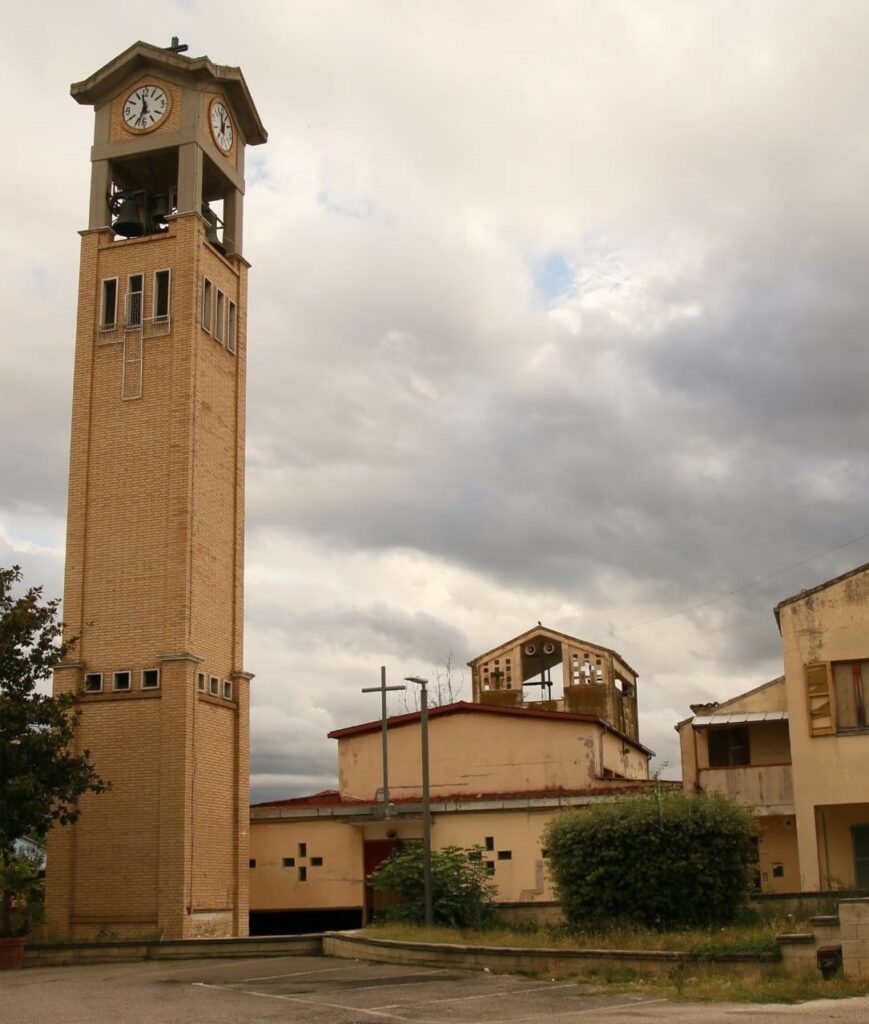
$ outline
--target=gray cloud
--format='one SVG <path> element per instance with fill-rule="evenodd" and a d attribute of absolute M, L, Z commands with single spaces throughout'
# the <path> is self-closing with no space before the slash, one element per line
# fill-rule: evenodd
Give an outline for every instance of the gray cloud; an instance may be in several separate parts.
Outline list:
<path fill-rule="evenodd" d="M 328 729 L 377 714 L 360 692 L 386 663 L 391 674 L 430 670 L 452 650 L 460 662 L 538 621 L 615 646 L 640 670 L 643 738 L 675 764 L 673 721 L 696 699 L 724 696 L 775 676 L 780 658 L 772 607 L 780 598 L 869 559 L 867 540 L 797 565 L 866 532 L 868 404 L 866 152 L 858 129 L 864 118 L 869 11 L 859 2 L 671 5 L 480 4 L 325 2 L 314 7 L 254 5 L 237 28 L 229 50 L 206 30 L 233 15 L 227 3 L 174 5 L 158 0 L 154 15 L 216 60 L 241 64 L 270 133 L 269 145 L 249 154 L 245 253 L 250 259 L 247 658 L 255 672 L 252 754 L 257 788 L 271 796 L 317 788 L 335 772 Z M 0 423 L 6 438 L 0 492 L 0 554 L 60 590 L 78 230 L 84 224 L 91 114 L 68 99 L 67 87 L 125 48 L 142 30 L 100 0 L 88 0 L 69 17 L 38 24 L 35 10 L 11 13 L 0 65 L 4 86 L 28 80 L 28 100 L 9 129 L 23 148 L 48 157 L 13 165 L 4 267 L 9 295 Z M 14 40 L 37 36 L 53 60 L 36 62 Z M 754 581 L 762 583 L 678 617 L 661 618 Z M 83 25 L 95 19 L 107 29 L 97 49 Z"/>

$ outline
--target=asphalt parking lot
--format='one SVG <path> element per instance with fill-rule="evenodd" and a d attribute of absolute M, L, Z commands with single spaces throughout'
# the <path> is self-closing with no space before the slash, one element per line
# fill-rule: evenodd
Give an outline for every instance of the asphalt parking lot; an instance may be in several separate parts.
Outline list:
<path fill-rule="evenodd" d="M 796 1007 L 676 1004 L 648 996 L 599 994 L 565 980 L 539 981 L 517 976 L 393 965 L 316 957 L 283 957 L 262 959 L 149 962 L 26 969 L 0 975 L 0 1016 L 5 1024 L 254 1024 L 261 1021 L 300 1024 L 467 1024 L 554 1022 L 561 1024 L 600 1021 L 610 1024 L 683 1021 L 692 1024 L 732 1024 L 736 1021 L 788 1024 L 837 1021 L 846 1024 L 865 1024 L 869 1017 L 869 999 L 819 1002 Z"/>

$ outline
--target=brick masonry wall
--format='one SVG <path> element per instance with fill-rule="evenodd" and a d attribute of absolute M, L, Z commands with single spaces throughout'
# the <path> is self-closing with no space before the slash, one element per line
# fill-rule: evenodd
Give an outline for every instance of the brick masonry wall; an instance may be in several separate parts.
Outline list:
<path fill-rule="evenodd" d="M 83 233 L 74 386 L 64 616 L 68 635 L 79 636 L 72 666 L 56 672 L 55 691 L 81 690 L 85 672 L 103 672 L 104 694 L 83 697 L 78 746 L 91 750 L 96 769 L 113 785 L 110 793 L 83 799 L 80 823 L 50 835 L 47 881 L 47 932 L 54 936 L 92 937 L 98 933 L 129 937 L 161 931 L 166 938 L 247 933 L 248 680 L 242 676 L 243 564 L 244 389 L 246 268 L 241 260 L 226 260 L 204 242 L 204 226 L 197 215 L 175 218 L 167 234 L 115 242 L 107 230 Z M 125 333 L 98 331 L 103 279 L 118 276 L 120 319 L 128 274 L 145 275 L 145 318 L 153 315 L 153 271 L 171 269 L 171 331 L 143 337 L 142 398 L 124 401 L 120 390 Z M 200 326 L 203 271 L 238 307 L 238 354 L 232 355 Z M 203 697 L 197 689 L 198 672 L 220 679 L 221 697 Z M 111 693 L 111 672 L 131 671 L 131 693 Z M 159 690 L 141 690 L 141 670 L 160 668 Z M 233 680 L 233 701 L 222 699 L 223 680 Z"/>

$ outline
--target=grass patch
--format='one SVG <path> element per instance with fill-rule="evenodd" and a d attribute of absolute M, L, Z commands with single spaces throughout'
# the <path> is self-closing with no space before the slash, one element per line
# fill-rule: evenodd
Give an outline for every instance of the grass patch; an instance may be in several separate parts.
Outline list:
<path fill-rule="evenodd" d="M 587 972 L 571 978 L 579 984 L 605 984 L 609 993 L 633 993 L 661 997 L 672 1001 L 753 1003 L 764 1004 L 793 1004 L 822 999 L 839 999 L 869 995 L 869 982 L 850 980 L 839 977 L 825 982 L 819 974 L 789 975 L 778 965 L 766 965 L 747 970 L 743 967 L 738 974 L 727 969 L 727 965 L 704 965 L 678 964 L 662 975 L 641 977 L 624 984 L 604 970 Z"/>
<path fill-rule="evenodd" d="M 718 928 L 663 932 L 629 926 L 575 933 L 562 928 L 464 930 L 403 924 L 374 924 L 365 929 L 365 934 L 370 937 L 402 941 L 530 948 L 639 950 L 671 950 L 704 954 L 753 953 L 777 953 L 776 935 L 809 929 L 808 923 L 788 920 L 754 922 Z"/>
<path fill-rule="evenodd" d="M 824 982 L 819 972 L 790 975 L 777 963 L 740 965 L 738 970 L 726 963 L 677 963 L 664 972 L 637 970 L 615 963 L 603 962 L 584 971 L 559 974 L 558 980 L 569 980 L 590 991 L 643 994 L 675 1001 L 792 1004 L 821 999 L 839 999 L 869 995 L 869 981 L 849 980 L 839 977 Z M 527 948 L 639 950 L 676 950 L 709 955 L 735 953 L 776 953 L 775 935 L 809 930 L 808 922 L 790 918 L 758 920 L 716 929 L 696 929 L 678 932 L 657 932 L 635 927 L 615 927 L 602 931 L 572 933 L 562 929 L 525 927 L 518 929 L 497 928 L 481 931 L 393 924 L 375 924 L 363 930 L 366 937 L 415 942 Z M 543 976 L 529 971 L 529 975 L 554 980 L 549 973 Z"/>

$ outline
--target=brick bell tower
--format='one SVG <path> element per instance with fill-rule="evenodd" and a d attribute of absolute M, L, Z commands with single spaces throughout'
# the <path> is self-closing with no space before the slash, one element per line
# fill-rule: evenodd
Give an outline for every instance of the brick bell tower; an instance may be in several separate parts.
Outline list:
<path fill-rule="evenodd" d="M 88 228 L 82 232 L 74 379 L 66 563 L 63 614 L 67 634 L 79 638 L 69 660 L 55 670 L 54 689 L 81 693 L 78 739 L 112 790 L 83 800 L 80 821 L 49 835 L 45 925 L 50 936 L 89 938 L 101 933 L 131 938 L 159 932 L 165 938 L 248 934 L 249 675 L 243 665 L 243 563 L 247 264 L 242 254 L 244 147 L 264 143 L 267 137 L 240 69 L 184 56 L 175 39 L 167 50 L 140 41 L 70 90 L 74 99 L 96 111 Z"/>

